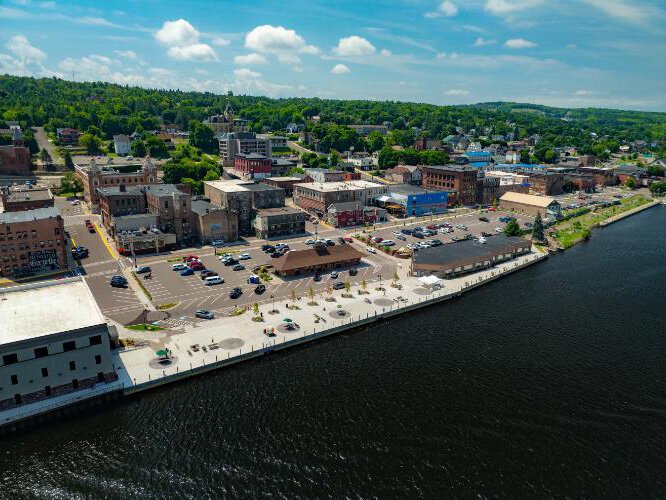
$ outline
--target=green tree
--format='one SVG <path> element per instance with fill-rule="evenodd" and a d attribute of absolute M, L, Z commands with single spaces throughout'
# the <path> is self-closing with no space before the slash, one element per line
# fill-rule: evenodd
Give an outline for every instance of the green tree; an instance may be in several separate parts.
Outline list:
<path fill-rule="evenodd" d="M 666 181 L 660 181 L 658 182 L 652 182 L 649 187 L 649 189 L 652 195 L 657 196 L 662 196 L 666 195 Z"/>
<path fill-rule="evenodd" d="M 349 281 L 350 280 L 346 280 L 344 284 L 346 293 L 349 293 L 351 289 L 351 285 Z"/>
<path fill-rule="evenodd" d="M 220 176 L 218 172 L 212 169 L 207 171 L 203 179 L 204 181 L 208 181 L 219 180 Z"/>
<path fill-rule="evenodd" d="M 369 153 L 373 153 L 380 150 L 384 147 L 384 136 L 378 130 L 374 130 L 370 132 L 366 138 L 366 147 Z"/>
<path fill-rule="evenodd" d="M 545 240 L 544 228 L 542 218 L 539 211 L 536 216 L 534 221 L 532 235 L 533 241 L 540 242 L 544 242 Z"/>
<path fill-rule="evenodd" d="M 636 183 L 633 177 L 630 177 L 626 180 L 625 185 L 626 187 L 633 190 L 636 186 Z"/>
<path fill-rule="evenodd" d="M 507 236 L 519 236 L 522 232 L 518 223 L 516 219 L 512 218 L 506 224 L 504 228 L 503 233 Z"/>
<path fill-rule="evenodd" d="M 72 172 L 66 172 L 62 178 L 60 188 L 61 193 L 73 193 L 76 197 L 77 193 L 84 191 L 83 190 L 83 186 L 79 178 Z"/>
<path fill-rule="evenodd" d="M 258 303 L 255 302 L 253 305 L 253 312 L 255 316 L 259 316 L 259 307 Z"/>
<path fill-rule="evenodd" d="M 168 158 L 168 151 L 165 142 L 156 136 L 152 135 L 146 138 L 145 143 L 146 148 L 149 155 L 154 158 Z"/>
<path fill-rule="evenodd" d="M 219 149 L 219 145 L 212 129 L 196 120 L 191 120 L 189 126 L 189 143 L 193 146 L 198 148 L 207 153 L 216 153 Z"/>
<path fill-rule="evenodd" d="M 102 141 L 99 137 L 88 132 L 86 132 L 79 137 L 79 142 L 86 150 L 88 154 L 92 155 L 100 153 L 100 149 Z"/>
<path fill-rule="evenodd" d="M 340 162 L 341 158 L 340 154 L 336 151 L 334 150 L 329 154 L 328 159 L 328 163 L 330 167 L 337 167 Z"/>
<path fill-rule="evenodd" d="M 66 170 L 74 170 L 74 163 L 71 155 L 69 151 L 66 151 L 64 155 L 64 165 Z"/>
<path fill-rule="evenodd" d="M 42 162 L 47 163 L 52 163 L 52 159 L 51 156 L 46 148 L 43 148 L 40 152 L 39 157 Z"/>
<path fill-rule="evenodd" d="M 134 157 L 139 158 L 145 157 L 147 152 L 146 147 L 143 141 L 139 140 L 135 140 L 131 145 L 131 152 Z"/>
<path fill-rule="evenodd" d="M 314 295 L 315 297 L 314 291 L 312 287 L 310 287 L 308 291 L 308 295 L 311 302 L 315 301 L 314 300 Z"/>

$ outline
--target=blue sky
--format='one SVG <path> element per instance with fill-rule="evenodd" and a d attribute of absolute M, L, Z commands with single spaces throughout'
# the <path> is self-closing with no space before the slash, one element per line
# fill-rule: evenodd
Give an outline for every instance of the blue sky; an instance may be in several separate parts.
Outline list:
<path fill-rule="evenodd" d="M 0 73 L 39 76 L 54 76 L 81 81 L 100 80 L 147 87 L 191 89 L 259 95 L 403 100 L 444 104 L 458 104 L 500 100 L 528 102 L 565 107 L 591 106 L 666 111 L 666 6 L 663 0 L 485 0 L 405 1 L 290 0 L 286 1 L 198 0 L 174 1 L 136 0 L 76 1 L 0 0 Z"/>

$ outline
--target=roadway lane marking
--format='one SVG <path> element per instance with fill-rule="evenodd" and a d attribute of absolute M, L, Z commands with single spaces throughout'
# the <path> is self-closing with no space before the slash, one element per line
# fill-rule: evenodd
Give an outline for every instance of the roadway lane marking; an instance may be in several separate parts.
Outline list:
<path fill-rule="evenodd" d="M 92 223 L 96 230 L 105 247 L 106 247 L 109 253 L 114 260 L 119 260 L 119 258 L 114 252 L 103 235 L 97 223 L 98 222 L 94 222 Z"/>

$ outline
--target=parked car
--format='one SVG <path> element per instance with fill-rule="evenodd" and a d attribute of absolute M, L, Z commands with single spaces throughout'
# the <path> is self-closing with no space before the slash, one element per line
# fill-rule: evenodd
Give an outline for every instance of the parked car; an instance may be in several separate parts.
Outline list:
<path fill-rule="evenodd" d="M 413 234 L 414 231 L 411 229 L 402 229 L 402 231 L 401 232 L 406 235 L 409 235 Z"/>
<path fill-rule="evenodd" d="M 396 230 L 392 231 L 392 235 L 393 234 L 396 236 L 400 235 L 402 233 L 399 231 Z"/>
<path fill-rule="evenodd" d="M 214 318 L 214 314 L 210 311 L 204 309 L 200 309 L 195 312 L 195 317 L 203 319 L 207 319 L 210 320 Z"/>
<path fill-rule="evenodd" d="M 213 240 L 211 243 L 212 246 L 217 247 L 222 246 L 225 244 L 224 240 Z"/>
<path fill-rule="evenodd" d="M 500 233 L 504 230 L 500 227 L 496 227 L 494 230 L 495 232 Z"/>
<path fill-rule="evenodd" d="M 279 243 L 275 245 L 274 246 L 275 249 L 280 249 L 284 247 L 287 247 L 288 249 L 288 245 L 285 243 Z"/>
<path fill-rule="evenodd" d="M 395 244 L 396 243 L 392 240 L 383 240 L 383 243 L 382 241 L 381 245 L 386 246 L 394 246 Z"/>
<path fill-rule="evenodd" d="M 407 239 L 404 235 L 400 234 L 398 235 L 396 235 L 396 239 L 403 241 L 406 241 Z"/>
<path fill-rule="evenodd" d="M 345 284 L 342 282 L 338 282 L 334 283 L 332 288 L 336 290 L 342 289 L 345 288 Z"/>
<path fill-rule="evenodd" d="M 353 243 L 353 239 L 350 237 L 344 237 L 344 240 L 348 243 Z"/>
<path fill-rule="evenodd" d="M 243 253 L 239 255 L 238 259 L 241 260 L 246 260 L 251 259 L 251 255 L 248 253 Z"/>
<path fill-rule="evenodd" d="M 268 244 L 263 244 L 261 248 L 262 251 L 267 251 L 270 247 L 270 249 L 275 248 L 272 245 Z"/>
<path fill-rule="evenodd" d="M 194 270 L 190 268 L 186 268 L 180 272 L 180 276 L 189 276 L 194 275 Z"/>
<path fill-rule="evenodd" d="M 237 287 L 234 287 L 230 292 L 230 297 L 231 299 L 235 299 L 239 298 L 242 294 L 243 293 L 241 288 Z"/>
<path fill-rule="evenodd" d="M 434 239 L 433 240 L 429 240 L 428 243 L 431 247 L 434 247 L 442 245 L 442 243 L 440 240 Z"/>
<path fill-rule="evenodd" d="M 321 281 L 322 277 L 320 274 L 315 274 L 313 278 L 314 280 L 314 281 L 318 282 Z"/>
<path fill-rule="evenodd" d="M 238 265 L 233 266 L 232 270 L 235 271 L 241 271 L 246 269 L 244 265 L 240 264 L 236 264 Z"/>
<path fill-rule="evenodd" d="M 182 263 L 172 264 L 172 270 L 175 271 L 181 271 L 188 268 L 187 267 L 185 264 Z"/>
<path fill-rule="evenodd" d="M 113 287 L 123 288 L 126 288 L 128 285 L 127 279 L 123 276 L 117 275 L 111 277 L 110 284 Z"/>
<path fill-rule="evenodd" d="M 274 252 L 270 255 L 272 259 L 273 258 L 278 258 L 282 256 L 283 254 L 279 252 Z"/>
<path fill-rule="evenodd" d="M 490 220 L 488 217 L 482 216 L 483 217 L 479 217 L 479 221 L 482 221 L 487 223 L 491 221 Z"/>
<path fill-rule="evenodd" d="M 487 209 L 491 212 L 495 212 L 496 211 L 495 207 L 490 207 Z"/>
<path fill-rule="evenodd" d="M 204 264 L 200 261 L 190 261 L 192 262 L 188 263 L 188 267 L 194 271 L 200 271 L 205 269 L 205 268 Z"/>
<path fill-rule="evenodd" d="M 438 229 L 438 225 L 432 224 L 428 225 L 425 227 L 430 230 L 434 230 Z"/>
<path fill-rule="evenodd" d="M 209 277 L 219 276 L 218 275 L 218 273 L 210 270 L 204 269 L 206 270 L 201 271 L 200 275 L 200 279 L 203 280 L 204 280 Z"/>
<path fill-rule="evenodd" d="M 254 288 L 255 293 L 259 295 L 263 294 L 266 290 L 266 289 L 265 285 L 261 284 Z"/>
<path fill-rule="evenodd" d="M 304 242 L 304 244 L 309 245 L 314 245 L 315 241 L 314 239 L 306 239 Z"/>
<path fill-rule="evenodd" d="M 378 253 L 376 252 L 378 251 L 374 248 L 369 246 L 366 248 L 367 252 L 374 254 Z"/>
<path fill-rule="evenodd" d="M 224 265 L 228 267 L 230 266 L 234 266 L 240 263 L 239 262 L 239 261 L 233 258 L 229 258 L 224 261 L 223 262 Z"/>
<path fill-rule="evenodd" d="M 327 239 L 325 242 L 326 246 L 335 246 L 335 242 L 333 240 Z"/>
<path fill-rule="evenodd" d="M 210 286 L 224 283 L 224 279 L 222 277 L 218 276 L 209 276 L 204 279 L 204 283 L 206 286 Z"/>
<path fill-rule="evenodd" d="M 151 270 L 150 266 L 139 266 L 138 268 L 137 266 L 136 272 L 137 274 L 141 274 L 150 273 L 151 271 Z"/>
<path fill-rule="evenodd" d="M 349 275 L 352 276 L 356 276 L 358 274 L 358 270 L 356 269 L 350 269 L 349 271 Z"/>
<path fill-rule="evenodd" d="M 425 237 L 425 235 L 421 232 L 413 232 L 412 235 L 413 237 L 421 239 Z"/>
<path fill-rule="evenodd" d="M 333 271 L 332 273 L 331 271 L 330 277 L 331 279 L 335 279 L 338 278 L 339 274 L 337 271 Z"/>
<path fill-rule="evenodd" d="M 182 260 L 186 263 L 189 262 L 196 260 L 200 259 L 199 258 L 198 256 L 190 254 L 190 255 L 183 256 Z"/>

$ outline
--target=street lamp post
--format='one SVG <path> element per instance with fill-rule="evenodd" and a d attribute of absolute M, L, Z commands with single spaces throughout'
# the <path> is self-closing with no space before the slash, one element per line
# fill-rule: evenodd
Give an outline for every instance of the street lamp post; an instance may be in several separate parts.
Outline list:
<path fill-rule="evenodd" d="M 273 313 L 275 311 L 274 302 L 274 296 L 272 293 L 270 297 L 272 301 L 272 309 Z"/>

